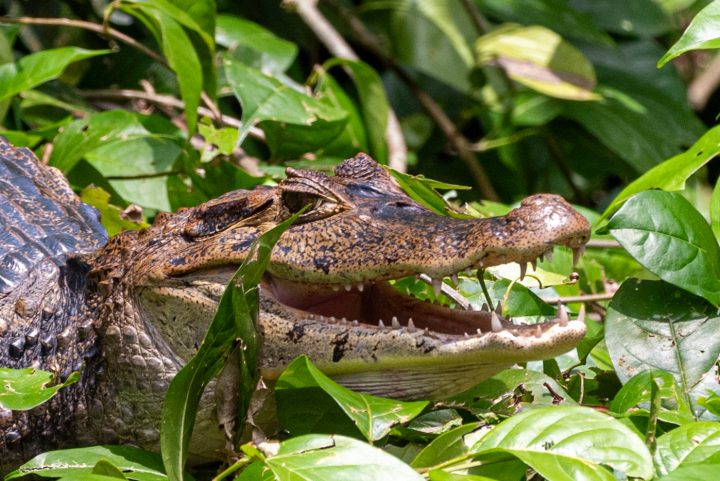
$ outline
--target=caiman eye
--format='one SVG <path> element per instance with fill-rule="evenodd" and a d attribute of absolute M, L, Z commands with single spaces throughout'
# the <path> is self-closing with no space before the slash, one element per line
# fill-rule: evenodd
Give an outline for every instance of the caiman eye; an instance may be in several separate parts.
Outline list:
<path fill-rule="evenodd" d="M 256 190 L 251 192 L 243 191 L 237 191 L 231 192 L 191 210 L 183 230 L 184 236 L 192 238 L 209 236 L 245 222 L 249 222 L 268 208 L 273 202 L 271 191 Z"/>
<path fill-rule="evenodd" d="M 293 214 L 299 211 L 307 205 L 311 206 L 296 220 L 297 224 L 313 221 L 332 216 L 343 210 L 343 208 L 336 200 L 306 192 L 298 192 L 286 190 L 282 196 L 285 208 L 289 214 Z"/>

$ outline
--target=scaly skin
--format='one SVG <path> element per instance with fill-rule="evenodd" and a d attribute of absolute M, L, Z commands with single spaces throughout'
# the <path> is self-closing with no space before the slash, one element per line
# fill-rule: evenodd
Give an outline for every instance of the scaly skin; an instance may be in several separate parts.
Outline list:
<path fill-rule="evenodd" d="M 318 172 L 288 169 L 288 178 L 277 187 L 233 192 L 195 208 L 158 216 L 154 225 L 144 231 L 119 234 L 100 249 L 59 270 L 80 273 L 79 290 L 60 295 L 75 298 L 77 317 L 61 332 L 70 342 L 77 341 L 87 364 L 82 382 L 41 412 L 35 409 L 28 414 L 0 413 L 0 444 L 10 465 L 70 434 L 79 443 L 131 442 L 149 448 L 157 448 L 159 411 L 168 382 L 199 345 L 226 282 L 256 237 L 308 203 L 313 206 L 279 240 L 260 289 L 261 375 L 272 381 L 295 356 L 307 353 L 320 368 L 344 384 L 362 391 L 400 398 L 437 398 L 460 391 L 516 362 L 552 357 L 573 348 L 584 335 L 584 323 L 563 317 L 535 326 L 516 326 L 488 311 L 462 311 L 428 303 L 400 294 L 385 281 L 424 273 L 437 280 L 469 268 L 487 267 L 512 261 L 527 263 L 563 244 L 577 250 L 589 239 L 589 223 L 557 195 L 535 195 L 506 216 L 489 219 L 460 220 L 437 216 L 412 201 L 376 163 L 362 153 L 338 166 L 334 178 Z M 214 398 L 206 395 L 190 449 L 193 454 L 204 459 L 221 457 L 224 440 L 213 413 Z M 58 373 L 66 371 L 71 356 L 47 355 L 31 348 L 6 365 L 17 367 L 31 363 Z M 25 334 L 28 328 L 10 325 L 0 340 L 0 349 L 8 349 L 9 341 Z M 45 421 L 48 441 L 40 444 L 31 441 Z M 62 284 L 62 274 L 49 278 L 50 287 Z M 47 423 L 48 416 L 58 415 L 62 423 Z"/>

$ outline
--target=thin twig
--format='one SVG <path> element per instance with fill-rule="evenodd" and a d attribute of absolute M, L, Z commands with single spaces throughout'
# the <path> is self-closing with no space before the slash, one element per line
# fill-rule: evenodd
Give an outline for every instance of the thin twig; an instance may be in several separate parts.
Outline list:
<path fill-rule="evenodd" d="M 151 58 L 161 65 L 170 70 L 172 69 L 164 57 L 131 37 L 115 29 L 105 25 L 82 20 L 64 18 L 12 17 L 2 16 L 0 19 L 0 24 L 15 24 L 30 25 L 59 26 L 79 28 L 95 32 L 103 37 L 112 39 L 125 44 L 143 53 Z M 201 97 L 208 109 L 207 115 L 217 120 L 221 118 L 220 112 L 217 106 L 205 92 L 201 92 Z"/>
<path fill-rule="evenodd" d="M 376 36 L 367 29 L 362 22 L 336 1 L 331 2 L 354 34 L 358 41 L 390 69 L 394 71 L 416 97 L 425 110 L 442 131 L 472 175 L 474 180 L 484 197 L 491 200 L 498 200 L 499 198 L 485 171 L 472 149 L 472 144 L 459 130 L 433 98 L 424 91 L 410 74 L 386 53 Z"/>
<path fill-rule="evenodd" d="M 159 105 L 167 106 L 177 108 L 182 110 L 185 106 L 183 101 L 171 96 L 153 93 L 139 90 L 125 89 L 98 89 L 96 90 L 82 90 L 78 92 L 85 98 L 92 99 L 111 99 L 144 100 Z M 221 115 L 219 122 L 222 125 L 239 128 L 243 125 L 243 122 L 236 118 L 226 115 Z M 266 140 L 263 131 L 256 127 L 252 127 L 249 134 L 260 140 Z M 198 114 L 209 116 L 212 115 L 209 109 L 202 107 L 198 107 Z"/>
<path fill-rule="evenodd" d="M 300 17 L 311 29 L 326 48 L 336 57 L 354 60 L 361 60 L 352 48 L 318 9 L 316 0 L 285 0 L 284 4 L 293 8 Z M 400 127 L 400 123 L 393 109 L 389 109 L 385 134 L 385 138 L 388 149 L 388 166 L 401 172 L 407 172 L 407 146 Z"/>
<path fill-rule="evenodd" d="M 476 4 L 471 0 L 463 0 L 462 2 L 463 6 L 476 29 L 480 34 L 485 34 L 491 30 L 491 25 L 478 9 Z"/>
<path fill-rule="evenodd" d="M 622 248 L 618 241 L 612 240 L 597 239 L 593 239 L 588 241 L 586 245 L 587 248 L 596 248 L 600 249 L 615 248 Z"/>
<path fill-rule="evenodd" d="M 603 301 L 612 299 L 615 293 L 602 293 L 600 294 L 589 294 L 583 295 L 571 296 L 548 298 L 543 298 L 543 301 L 549 304 L 565 304 L 581 302 L 585 303 Z"/>

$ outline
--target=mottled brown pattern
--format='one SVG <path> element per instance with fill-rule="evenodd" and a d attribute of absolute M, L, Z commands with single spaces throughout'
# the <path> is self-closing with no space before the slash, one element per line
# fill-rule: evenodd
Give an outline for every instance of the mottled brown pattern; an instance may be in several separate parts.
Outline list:
<path fill-rule="evenodd" d="M 168 383 L 199 344 L 228 279 L 258 236 L 307 204 L 312 206 L 279 240 L 262 284 L 259 329 L 263 339 L 259 362 L 262 375 L 271 380 L 298 354 L 308 354 L 321 368 L 346 384 L 363 391 L 402 398 L 441 397 L 471 385 L 514 362 L 551 357 L 574 347 L 584 335 L 584 323 L 561 317 L 537 326 L 515 326 L 487 311 L 458 311 L 401 295 L 383 280 L 424 273 L 436 279 L 465 269 L 513 261 L 526 263 L 562 244 L 577 249 L 590 235 L 587 221 L 558 196 L 544 194 L 531 197 L 506 216 L 490 219 L 458 220 L 435 215 L 408 198 L 380 166 L 362 153 L 340 164 L 332 177 L 319 172 L 287 169 L 288 178 L 276 187 L 232 192 L 198 207 L 158 216 L 153 226 L 140 232 L 125 232 L 107 241 L 95 213 L 76 198 L 58 172 L 39 164 L 32 154 L 0 140 L 0 221 L 0 366 L 34 366 L 52 371 L 59 379 L 84 366 L 82 381 L 40 408 L 22 414 L 0 409 L 0 473 L 38 451 L 56 445 L 128 442 L 149 448 L 157 448 L 160 410 Z M 190 451 L 198 459 L 222 458 L 225 440 L 214 412 L 232 410 L 231 396 L 212 397 L 204 396 Z M 218 383 L 225 388 L 234 385 L 231 378 Z"/>

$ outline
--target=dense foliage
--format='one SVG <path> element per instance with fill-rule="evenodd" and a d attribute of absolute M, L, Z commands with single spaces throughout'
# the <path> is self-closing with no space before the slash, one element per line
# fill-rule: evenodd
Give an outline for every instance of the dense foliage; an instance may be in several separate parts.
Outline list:
<path fill-rule="evenodd" d="M 551 190 L 572 199 L 594 223 L 594 238 L 574 277 L 571 252 L 559 251 L 520 280 L 519 266 L 501 266 L 485 272 L 491 298 L 508 315 L 528 321 L 553 315 L 560 300 L 574 312 L 586 305 L 588 336 L 576 351 L 556 359 L 508 370 L 443 403 L 400 402 L 357 394 L 330 381 L 305 358 L 296 359 L 279 380 L 275 393 L 286 439 L 239 446 L 240 458 L 215 479 L 277 479 L 510 480 L 713 479 L 720 470 L 720 390 L 718 383 L 720 280 L 720 188 L 711 189 L 718 175 L 708 164 L 720 151 L 720 130 L 708 126 L 719 112 L 714 92 L 720 70 L 710 56 L 720 44 L 720 1 L 686 0 L 425 0 L 238 2 L 206 0 L 29 1 L 5 0 L 0 35 L 0 133 L 17 145 L 31 146 L 45 162 L 62 170 L 84 200 L 99 209 L 109 233 L 144 227 L 159 212 L 195 205 L 230 190 L 277 182 L 287 166 L 328 169 L 361 150 L 396 169 L 439 179 L 438 183 L 395 174 L 409 193 L 438 212 L 456 216 L 465 201 L 470 215 L 498 215 L 528 193 Z M 253 321 L 258 295 L 252 288 L 283 225 L 262 240 L 258 257 L 241 268 L 245 285 L 229 287 L 198 356 L 176 378 L 166 400 L 161 456 L 128 447 L 94 447 L 48 453 L 28 463 L 40 476 L 91 479 L 181 480 L 198 395 L 223 363 L 224 343 L 240 335 L 250 347 L 243 362 L 247 382 L 254 380 Z M 25 410 L 51 397 L 62 386 L 42 387 L 50 380 L 44 373 L 1 370 L 0 407 Z M 445 280 L 474 304 L 485 302 L 478 279 L 462 275 L 458 281 Z M 420 296 L 435 297 L 433 289 L 411 278 L 396 283 Z M 202 471 L 193 474 L 200 480 L 214 476 Z M 444 202 L 434 189 L 448 190 Z"/>

